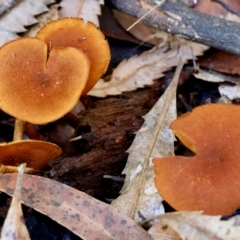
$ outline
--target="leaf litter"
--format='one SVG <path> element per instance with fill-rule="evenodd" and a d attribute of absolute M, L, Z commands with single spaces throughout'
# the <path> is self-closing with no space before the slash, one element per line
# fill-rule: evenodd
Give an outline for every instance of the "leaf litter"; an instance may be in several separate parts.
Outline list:
<path fill-rule="evenodd" d="M 162 224 L 166 227 L 164 228 L 170 227 L 176 231 L 180 235 L 183 240 L 228 240 L 239 240 L 239 234 L 240 228 L 239 223 L 237 217 L 233 217 L 226 221 L 221 221 L 221 216 L 214 216 L 202 215 L 201 212 L 176 212 L 172 213 L 167 213 L 156 218 L 160 221 L 155 224 L 150 228 L 149 232 L 154 239 L 158 239 L 157 237 L 162 234 L 161 232 Z"/>
<path fill-rule="evenodd" d="M 219 225 L 220 219 L 220 217 L 214 217 L 206 216 L 207 218 L 204 218 L 205 216 L 200 214 L 201 213 L 183 213 L 179 212 L 181 213 L 162 214 L 161 218 L 162 222 L 166 222 L 170 225 L 177 225 L 177 227 L 172 227 L 178 230 L 175 231 L 182 233 L 181 234 L 182 237 L 183 235 L 183 239 L 198 239 L 198 238 L 193 238 L 194 235 L 190 235 L 191 231 L 189 231 L 190 227 L 193 225 L 193 230 L 197 232 L 197 230 L 201 229 L 202 231 L 202 225 L 204 225 L 207 229 L 208 222 L 212 224 L 208 224 L 213 228 L 215 226 L 219 226 L 225 229 L 229 227 L 230 231 L 229 237 L 233 233 L 236 231 L 232 229 L 234 225 L 233 220 L 229 221 L 225 221 L 229 223 L 225 224 L 221 220 L 221 225 Z M 119 90 L 118 90 L 114 92 L 112 87 L 110 84 L 109 86 L 102 84 L 103 88 L 108 88 L 108 86 L 110 90 L 104 90 L 101 94 L 104 96 L 114 94 L 119 94 L 124 91 L 126 91 L 129 89 L 135 89 L 139 87 L 143 87 L 146 85 L 152 84 L 153 80 L 154 79 L 159 77 L 151 77 L 154 76 L 163 76 L 163 72 L 167 70 L 174 65 L 171 61 L 172 60 L 177 56 L 178 58 L 178 55 L 173 56 L 175 55 L 172 53 L 181 47 L 177 46 L 176 48 L 169 50 L 175 50 L 168 55 L 171 59 L 168 59 L 169 63 L 168 68 L 166 66 L 160 69 L 160 72 L 158 72 L 150 76 L 148 80 L 146 82 L 140 83 L 132 83 L 135 81 L 130 81 L 131 85 L 126 81 L 128 78 L 132 79 L 138 70 L 142 70 L 142 74 L 143 72 L 147 77 L 148 73 L 144 71 L 144 67 L 149 67 L 152 71 L 151 65 L 152 67 L 155 63 L 156 68 L 160 67 L 157 64 L 158 59 L 157 61 L 156 59 L 154 64 L 152 65 L 151 61 L 150 64 L 146 63 L 144 63 L 148 61 L 144 59 L 146 56 L 141 59 L 139 63 L 143 62 L 142 64 L 140 64 L 140 69 L 137 68 L 137 64 L 133 67 L 133 71 L 129 73 L 126 79 L 123 76 L 123 81 L 119 83 L 113 83 L 113 84 L 117 89 L 119 86 Z M 46 198 L 45 197 L 42 203 L 39 199 L 36 200 L 33 195 L 28 195 L 29 199 L 24 201 L 29 202 L 29 206 L 34 207 L 33 205 L 42 205 L 44 206 L 44 210 L 44 211 L 41 210 L 41 212 L 45 211 L 45 207 L 47 208 L 46 204 L 50 202 L 49 206 L 50 205 L 58 205 L 58 201 L 62 197 L 55 195 L 54 201 L 51 195 L 49 198 L 49 194 Z M 165 155 L 169 155 L 173 154 L 173 143 L 174 139 L 173 134 L 165 132 L 166 137 L 167 136 L 164 140 L 165 144 L 167 144 L 167 148 L 162 150 L 165 150 L 167 153 L 162 154 Z M 209 232 L 203 232 L 207 234 L 205 235 L 200 235 L 206 237 L 204 238 L 200 238 L 199 239 L 239 239 L 237 238 L 226 238 L 225 234 L 219 237 L 215 232 L 212 236 L 212 231 L 210 228 Z M 164 48 L 162 45 L 157 47 L 147 53 L 142 54 L 148 55 L 146 59 L 151 59 L 152 56 L 154 56 L 150 53 L 155 51 L 160 54 L 164 54 L 166 53 L 168 49 Z M 134 180 L 141 170 L 143 166 L 138 164 L 135 165 L 139 166 L 139 168 L 133 168 L 129 167 L 129 169 L 138 169 L 132 173 L 125 173 L 127 174 L 127 178 L 125 179 Z M 30 177 L 28 180 L 30 181 L 32 185 L 39 184 L 42 186 L 43 183 L 38 183 L 40 182 L 46 180 L 39 177 L 31 176 L 26 176 L 27 178 Z M 12 174 L 12 175 L 7 174 L 5 175 L 1 175 L 0 178 L 0 185 L 3 179 L 4 182 L 9 175 L 9 179 L 14 178 L 8 184 L 10 184 L 13 189 L 13 187 L 14 179 L 16 179 L 16 174 Z M 7 32 L 4 38 L 12 39 L 13 36 L 13 38 L 18 37 L 14 32 Z M 144 125 L 137 135 L 136 138 L 142 133 L 145 133 L 149 131 L 148 126 Z M 155 191 L 154 187 L 150 184 L 144 193 L 150 194 Z M 129 150 L 130 156 L 134 152 L 134 144 Z M 139 221 L 142 218 L 138 216 L 145 216 L 142 210 L 140 209 L 141 214 L 137 215 Z M 126 67 L 131 60 L 132 59 L 128 60 L 124 60 L 126 61 L 122 65 Z M 32 19 L 30 18 L 29 22 L 33 22 L 31 24 L 37 21 L 34 17 Z M 152 152 L 149 156 L 156 155 L 161 156 L 157 151 L 157 154 L 151 154 L 154 153 L 154 148 Z M 121 80 L 121 75 L 119 79 L 117 73 L 115 76 L 116 80 Z M 69 188 L 66 192 L 70 191 L 68 192 L 75 191 L 70 188 L 66 186 L 65 187 Z M 193 57 L 191 46 L 190 48 L 191 58 Z M 147 114 L 145 117 L 145 121 L 147 121 L 147 117 L 151 118 Z M 161 198 L 159 197 L 160 200 L 158 200 L 160 203 L 161 209 L 162 207 L 161 202 Z M 141 58 L 142 55 L 138 56 L 135 56 L 135 60 L 139 57 Z M 192 219 L 194 223 L 198 221 L 199 222 L 194 225 L 193 223 L 192 225 Z M 185 223 L 185 227 L 181 228 L 186 221 L 187 223 L 186 225 Z M 54 220 L 58 221 L 58 215 Z M 69 229 L 72 230 L 71 226 L 72 226 L 70 223 Z M 165 127 L 165 130 L 169 130 L 168 127 Z M 144 238 L 142 239 L 149 239 L 148 236 Z M 125 204 L 127 206 L 126 202 L 129 202 L 127 198 Z M 145 203 L 143 204 L 148 205 L 150 202 Z M 53 1 L 43 1 L 46 2 L 55 2 Z M 123 71 L 124 74 L 124 68 L 120 71 L 119 72 Z M 154 213 L 160 212 L 154 210 Z M 169 100 L 167 97 L 164 101 Z M 25 27 L 25 23 L 21 25 Z M 163 105 L 167 103 L 163 101 Z M 148 179 L 148 177 L 146 173 L 146 179 Z M 153 174 L 151 174 L 150 178 L 152 178 Z M 35 195 L 38 193 L 36 188 L 36 192 Z M 220 238 L 224 235 L 225 238 Z M 171 106 L 172 110 L 173 112 L 173 106 Z M 52 180 L 46 179 L 50 182 Z M 77 219 L 77 215 L 71 215 L 75 216 Z M 180 58 L 182 54 L 179 54 Z M 175 114 L 169 114 L 173 116 Z M 133 182 L 135 181 L 131 181 L 131 185 Z M 3 186 L 4 189 L 7 186 Z M 28 188 L 24 188 L 24 192 L 26 189 Z M 172 221 L 174 223 L 169 223 Z M 21 26 L 18 28 L 21 29 Z M 43 196 L 46 193 L 44 192 Z M 22 194 L 25 196 L 25 193 Z M 94 202 L 93 206 L 96 203 Z M 149 144 L 148 142 L 145 144 Z M 156 145 L 157 147 L 157 143 L 156 141 Z M 145 146 L 141 144 L 141 145 L 145 147 Z M 125 170 L 127 171 L 127 167 Z M 135 145 L 137 146 L 136 142 Z M 148 165 L 148 161 L 147 164 L 145 165 Z M 197 225 L 200 224 L 201 226 Z M 84 229 L 81 230 L 85 230 L 85 227 Z M 177 54 L 177 52 L 174 53 Z M 167 110 L 170 111 L 170 109 Z M 53 190 L 55 190 L 54 187 Z M 171 101 L 173 100 L 172 98 Z M 156 125 L 156 120 L 155 123 Z M 139 199 L 141 198 L 140 196 Z M 196 221 L 193 220 L 195 219 Z M 64 224 L 66 227 L 65 223 Z M 137 238 L 140 239 L 142 238 Z M 147 169 L 146 172 L 147 173 Z"/>
<path fill-rule="evenodd" d="M 147 218 L 163 213 L 164 211 L 162 204 L 162 200 L 157 191 L 154 185 L 153 179 L 154 177 L 153 166 L 151 161 L 153 157 L 160 155 L 161 156 L 170 155 L 174 154 L 174 136 L 169 127 L 171 123 L 176 117 L 176 89 L 180 73 L 184 64 L 184 60 L 180 60 L 177 70 L 171 83 L 165 92 L 149 113 L 144 118 L 145 121 L 141 129 L 137 132 L 133 143 L 128 151 L 129 155 L 126 166 L 123 172 L 126 176 L 125 182 L 120 195 L 117 199 L 112 202 L 112 205 L 132 218 L 139 222 Z"/>
<path fill-rule="evenodd" d="M 16 4 L 12 6 L 11 11 L 3 13 L 0 17 L 0 36 L 1 34 L 0 42 L 0 46 L 7 42 L 15 39 L 19 37 L 17 33 L 25 32 L 27 31 L 25 27 L 34 24 L 38 22 L 35 16 L 48 11 L 48 9 L 47 5 L 51 4 L 55 2 L 55 0 L 40 0 L 36 1 L 28 0 L 21 0 L 16 2 Z"/>
<path fill-rule="evenodd" d="M 19 173 L 18 174 L 16 179 L 16 184 L 11 204 L 6 218 L 3 225 L 0 239 L 3 240 L 13 240 L 17 239 L 26 240 L 30 240 L 30 237 L 27 229 L 25 224 L 23 220 L 23 214 L 21 206 L 21 191 L 25 168 L 26 168 L 26 164 L 20 164 L 18 168 Z M 12 183 L 15 184 L 15 182 Z"/>
<path fill-rule="evenodd" d="M 133 56 L 133 57 L 127 60 L 122 61 L 118 66 L 112 73 L 110 81 L 105 81 L 101 78 L 94 87 L 88 94 L 92 96 L 101 97 L 105 97 L 108 95 L 117 95 L 122 93 L 122 92 L 135 90 L 138 88 L 142 88 L 148 85 L 152 85 L 154 80 L 164 76 L 164 72 L 165 72 L 178 64 L 180 58 L 182 57 L 186 59 L 194 59 L 194 57 L 202 54 L 208 47 L 198 44 L 194 43 L 184 40 L 180 40 L 170 35 L 164 33 L 160 33 L 160 37 L 162 40 L 161 44 L 148 51 L 145 52 L 140 55 Z"/>
<path fill-rule="evenodd" d="M 150 240 L 151 238 L 148 233 L 131 219 L 111 206 L 93 198 L 86 194 L 59 182 L 53 180 L 38 176 L 24 175 L 22 191 L 22 202 L 26 205 L 50 217 L 76 234 L 84 239 L 120 240 L 129 238 L 138 240 Z M 17 176 L 17 174 L 2 174 L 0 177 L 0 189 L 8 194 L 12 196 Z"/>
<path fill-rule="evenodd" d="M 222 97 L 221 101 L 228 103 L 233 102 L 231 101 L 237 100 L 237 102 L 240 98 L 240 80 L 238 75 L 232 76 L 234 75 L 225 74 L 211 70 L 206 70 L 200 69 L 197 71 L 199 72 L 194 74 L 194 76 L 201 80 L 220 83 L 220 84 L 218 88 L 219 92 Z"/>
<path fill-rule="evenodd" d="M 58 7 L 59 9 L 59 4 L 53 4 L 47 8 L 49 8 L 49 10 L 48 11 L 43 13 L 36 16 L 37 22 L 37 23 L 30 27 L 28 31 L 23 34 L 24 37 L 35 37 L 38 32 L 41 28 L 47 24 L 52 21 L 60 19 L 59 18 L 59 12 Z"/>
<path fill-rule="evenodd" d="M 104 0 L 98 0 L 100 1 L 92 0 L 80 0 L 82 1 L 76 0 L 62 0 L 60 4 L 61 8 L 59 12 L 59 14 L 60 18 L 65 17 L 72 17 L 83 18 L 85 22 L 89 21 L 94 23 L 97 26 L 99 26 L 98 16 L 101 15 L 101 5 L 105 4 L 104 3 Z"/>
<path fill-rule="evenodd" d="M 167 33 L 157 30 L 153 34 L 153 29 L 142 26 L 142 23 L 136 27 L 147 35 L 141 34 L 138 31 L 130 30 L 133 35 L 140 40 L 147 41 L 151 39 L 155 42 L 161 42 L 152 49 L 138 56 L 134 56 L 127 60 L 122 61 L 113 72 L 109 81 L 104 81 L 104 79 L 100 79 L 93 89 L 88 94 L 92 96 L 101 97 L 105 97 L 109 95 L 115 95 L 120 94 L 125 91 L 130 91 L 142 88 L 148 85 L 152 85 L 154 80 L 164 76 L 164 72 L 177 65 L 180 57 L 182 57 L 188 60 L 194 58 L 203 54 L 209 47 L 182 39 L 180 39 Z M 240 18 L 237 16 L 228 12 L 217 4 L 209 1 L 199 1 L 195 8 L 195 10 L 217 16 L 220 16 L 228 20 L 239 22 Z M 128 24 L 132 23 L 130 22 L 136 20 L 132 17 L 128 18 L 122 16 L 117 13 L 117 18 L 120 24 L 126 29 Z M 234 1 L 228 1 L 228 4 L 234 6 L 233 8 L 239 7 L 238 3 Z"/>

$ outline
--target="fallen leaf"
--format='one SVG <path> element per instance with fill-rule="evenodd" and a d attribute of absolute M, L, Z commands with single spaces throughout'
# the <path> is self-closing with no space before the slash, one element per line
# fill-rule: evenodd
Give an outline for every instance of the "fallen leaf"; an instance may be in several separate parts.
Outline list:
<path fill-rule="evenodd" d="M 132 220 L 112 207 L 91 197 L 84 193 L 56 181 L 38 176 L 25 175 L 23 180 L 22 197 L 22 202 L 26 205 L 50 217 L 70 230 L 83 239 L 121 240 L 123 239 L 150 240 L 151 238 L 146 231 L 139 226 Z M 2 174 L 0 177 L 0 189 L 10 195 L 12 195 L 17 175 L 15 174 Z"/>
<path fill-rule="evenodd" d="M 30 240 L 30 237 L 27 229 L 25 224 L 23 220 L 23 214 L 21 206 L 21 191 L 24 174 L 25 168 L 26 168 L 26 164 L 21 164 L 18 168 L 19 173 L 18 173 L 16 181 L 16 186 L 13 195 L 12 201 L 6 218 L 3 225 L 1 233 L 1 240 L 14 240 L 18 239 L 25 240 Z"/>
<path fill-rule="evenodd" d="M 159 45 L 161 39 L 156 36 L 156 29 L 150 28 L 145 25 L 141 22 L 140 22 L 128 31 L 130 33 L 136 38 L 142 41 L 143 42 L 147 42 L 154 45 Z M 138 20 L 137 18 L 125 13 L 115 10 L 113 10 L 113 13 L 119 24 L 125 29 L 127 29 Z"/>
<path fill-rule="evenodd" d="M 159 155 L 164 156 L 174 153 L 174 137 L 169 128 L 170 123 L 176 118 L 176 89 L 180 72 L 183 66 L 183 61 L 181 61 L 177 69 L 174 77 L 171 83 L 163 95 L 148 114 L 144 117 L 145 121 L 142 127 L 142 130 L 138 131 L 130 149 L 128 150 L 129 154 L 127 164 L 123 172 L 126 176 L 125 182 L 120 195 L 117 199 L 112 202 L 112 205 L 129 216 L 137 221 L 141 221 L 147 218 L 163 213 L 164 211 L 161 198 L 158 194 L 154 185 L 153 178 L 154 176 L 152 162 L 151 163 L 152 158 Z"/>
<path fill-rule="evenodd" d="M 60 4 L 61 8 L 59 14 L 60 18 L 65 17 L 72 17 L 83 18 L 85 22 L 89 22 L 88 21 L 92 22 L 97 26 L 99 26 L 98 15 L 102 14 L 101 13 L 101 5 L 103 5 L 104 4 L 104 0 L 80 0 L 82 1 L 76 0 L 62 0 Z"/>
<path fill-rule="evenodd" d="M 0 15 L 10 10 L 10 8 L 14 6 L 15 4 L 16 6 L 17 0 L 1 0 L 0 3 Z"/>
<path fill-rule="evenodd" d="M 134 37 L 123 29 L 119 24 L 113 14 L 113 10 L 103 5 L 101 9 L 102 13 L 99 17 L 100 27 L 101 25 L 101 30 L 107 37 L 117 39 L 123 41 L 125 41 L 136 44 L 140 44 L 141 42 Z"/>
<path fill-rule="evenodd" d="M 219 83 L 224 82 L 229 82 L 235 84 L 239 84 L 240 82 L 240 80 L 238 76 L 229 75 L 220 73 L 212 70 L 207 70 L 199 69 L 198 68 L 197 73 L 192 74 L 197 78 L 206 81 Z"/>
<path fill-rule="evenodd" d="M 154 240 L 182 240 L 182 239 L 179 234 L 168 225 L 163 222 L 164 221 L 160 221 L 155 225 L 148 231 L 150 235 L 151 235 Z"/>
<path fill-rule="evenodd" d="M 197 0 L 197 3 L 195 7 L 194 6 L 194 10 L 204 13 L 214 16 L 224 18 L 227 20 L 229 20 L 239 22 L 240 20 L 240 18 L 236 15 L 231 13 L 227 10 L 220 4 L 215 1 L 207 0 Z M 222 1 L 219 1 L 224 3 L 236 11 L 240 11 L 240 5 L 239 1 L 233 0 L 220 0 Z"/>
<path fill-rule="evenodd" d="M 203 57 L 202 55 L 197 62 L 200 66 L 224 73 L 240 75 L 240 56 L 220 50 L 215 49 L 211 49 L 205 53 Z"/>
<path fill-rule="evenodd" d="M 162 35 L 162 39 L 163 43 L 157 47 L 145 52 L 139 56 L 135 56 L 127 60 L 122 61 L 115 70 L 114 70 L 110 81 L 105 81 L 101 78 L 94 87 L 88 94 L 94 96 L 100 97 L 104 97 L 108 95 L 115 95 L 120 94 L 125 91 L 129 91 L 144 87 L 153 84 L 154 80 L 164 76 L 164 72 L 177 65 L 181 56 L 187 59 L 192 59 L 196 56 L 202 54 L 208 47 L 202 45 L 189 42 L 185 40 L 178 40 L 173 37 L 169 38 L 170 35 Z"/>
<path fill-rule="evenodd" d="M 0 46 L 9 41 L 15 39 L 19 37 L 16 33 L 21 33 L 26 31 L 25 25 L 26 26 L 28 26 L 37 23 L 35 16 L 44 12 L 48 11 L 47 5 L 55 2 L 55 0 L 40 0 L 36 1 L 28 0 L 20 0 L 8 11 L 4 13 L 4 14 L 0 16 Z"/>
<path fill-rule="evenodd" d="M 197 71 L 199 72 L 194 74 L 195 77 L 202 80 L 212 82 L 223 83 L 218 88 L 219 92 L 222 97 L 222 98 L 218 100 L 226 103 L 230 103 L 235 100 L 239 101 L 240 97 L 240 81 L 239 76 L 233 75 L 221 74 L 223 73 L 216 72 L 212 70 L 206 70 L 200 69 Z"/>
<path fill-rule="evenodd" d="M 221 84 L 218 88 L 219 91 L 222 97 L 226 97 L 228 100 L 232 101 L 236 100 L 239 101 L 240 97 L 240 84 L 234 85 L 225 84 Z"/>
<path fill-rule="evenodd" d="M 239 74 L 240 72 L 239 63 L 240 65 L 240 57 L 234 54 L 215 49 L 211 49 L 197 62 L 202 66 L 207 67 L 213 69 L 213 70 L 231 74 Z M 240 2 L 235 0 L 222 0 L 218 2 L 209 0 L 198 0 L 195 9 L 196 10 L 203 13 L 209 14 L 213 16 L 220 17 L 230 21 L 240 22 L 240 17 L 235 14 L 229 13 L 231 12 L 227 10 L 220 4 L 221 2 L 225 4 L 237 12 L 240 12 Z"/>
<path fill-rule="evenodd" d="M 192 59 L 197 56 L 200 56 L 208 47 L 182 39 L 179 39 L 169 34 L 156 30 L 155 35 L 151 29 L 148 31 L 142 27 L 140 31 L 134 31 L 134 26 L 130 32 L 137 38 L 147 41 L 147 39 L 152 38 L 156 41 L 156 38 L 160 39 L 161 44 L 150 51 L 146 52 L 139 56 L 135 56 L 120 63 L 116 69 L 114 70 L 110 81 L 104 81 L 102 78 L 88 94 L 97 97 L 104 97 L 108 95 L 115 95 L 120 94 L 125 91 L 129 91 L 149 85 L 153 84 L 153 80 L 163 76 L 165 71 L 169 70 L 171 67 L 176 66 L 180 57 L 183 57 L 187 59 Z M 195 10 L 206 13 L 240 23 L 240 18 L 237 16 L 228 12 L 219 4 L 215 2 L 211 2 L 210 0 L 198 0 Z M 225 2 L 234 9 L 240 9 L 239 1 L 229 0 Z M 124 27 L 129 27 L 127 23 L 120 20 L 120 24 Z M 124 17 L 117 16 L 119 20 Z M 132 21 L 129 17 L 127 21 Z M 145 37 L 143 32 L 145 32 Z"/>
<path fill-rule="evenodd" d="M 182 239 L 186 240 L 238 240 L 239 238 L 240 226 L 236 226 L 236 218 L 234 217 L 226 221 L 220 221 L 221 216 L 213 216 L 201 215 L 201 212 L 176 212 L 164 214 L 158 217 L 159 222 L 153 225 L 148 232 L 152 235 L 153 239 L 157 239 L 156 233 L 161 227 L 164 223 L 166 227 L 170 227 L 174 229 L 180 235 Z"/>
<path fill-rule="evenodd" d="M 35 37 L 39 30 L 48 23 L 52 21 L 60 19 L 59 18 L 59 12 L 58 7 L 59 9 L 59 4 L 53 4 L 49 7 L 49 11 L 46 12 L 38 15 L 37 17 L 36 15 L 37 23 L 33 25 L 33 26 L 29 28 L 27 32 L 25 32 L 23 36 L 26 37 Z"/>

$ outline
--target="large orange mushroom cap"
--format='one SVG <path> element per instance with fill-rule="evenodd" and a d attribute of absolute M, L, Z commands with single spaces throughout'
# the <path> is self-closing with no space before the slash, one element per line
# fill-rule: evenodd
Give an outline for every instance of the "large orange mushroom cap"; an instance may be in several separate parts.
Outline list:
<path fill-rule="evenodd" d="M 90 22 L 84 23 L 84 19 L 74 18 L 64 18 L 59 20 L 51 22 L 41 29 L 38 33 L 36 37 L 41 39 L 47 43 L 50 49 L 53 47 L 74 47 L 83 50 L 90 60 L 90 69 L 89 78 L 82 95 L 86 94 L 96 83 L 105 72 L 108 66 L 110 59 L 110 49 L 108 43 L 105 38 L 103 34 L 94 24 Z"/>
<path fill-rule="evenodd" d="M 35 38 L 23 38 L 12 41 L 3 46 L 0 50 L 0 108 L 4 111 L 13 116 L 22 120 L 37 124 L 42 124 L 56 120 L 72 109 L 77 102 L 84 88 L 88 78 L 90 66 L 89 60 L 82 51 L 71 47 L 65 48 L 53 48 L 48 55 L 47 45 L 42 40 Z"/>
<path fill-rule="evenodd" d="M 41 170 L 47 167 L 49 161 L 59 156 L 62 152 L 61 148 L 54 144 L 49 142 L 32 140 L 22 140 L 18 141 L 14 141 L 9 143 L 0 143 L 0 164 L 11 166 L 17 166 L 23 163 L 27 163 L 27 168 L 31 168 L 37 170 Z M 3 169 L 4 171 L 4 166 Z"/>
<path fill-rule="evenodd" d="M 186 146 L 193 149 L 197 154 L 192 157 L 174 156 L 154 159 L 155 183 L 160 194 L 171 206 L 177 210 L 203 210 L 205 214 L 216 215 L 225 215 L 233 213 L 236 208 L 240 206 L 240 153 L 239 149 L 240 143 L 240 107 L 233 105 L 209 104 L 194 109 L 192 113 L 184 114 L 172 123 L 171 128 L 174 132 Z"/>

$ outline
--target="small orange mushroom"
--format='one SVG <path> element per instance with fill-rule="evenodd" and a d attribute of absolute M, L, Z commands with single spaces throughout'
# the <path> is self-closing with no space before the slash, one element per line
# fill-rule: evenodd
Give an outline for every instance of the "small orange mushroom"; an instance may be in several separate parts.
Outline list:
<path fill-rule="evenodd" d="M 23 131 L 24 131 L 25 122 L 16 118 L 15 122 L 15 126 L 13 138 L 13 142 L 7 143 L 0 143 L 0 173 L 9 173 L 18 172 L 18 168 L 17 166 L 23 163 L 27 164 L 26 172 L 28 173 L 34 170 L 43 170 L 47 165 L 49 161 L 57 157 L 62 153 L 62 149 L 55 144 L 43 141 L 33 140 L 22 140 Z"/>
<path fill-rule="evenodd" d="M 39 170 L 45 169 L 49 161 L 55 158 L 60 155 L 62 151 L 61 148 L 54 144 L 48 142 L 32 140 L 20 140 L 7 143 L 0 143 L 0 159 L 1 167 L 0 172 L 7 171 L 5 166 L 2 165 L 7 165 L 7 170 L 11 166 L 17 166 L 22 163 L 26 163 L 28 168 Z"/>
<path fill-rule="evenodd" d="M 42 40 L 35 38 L 22 38 L 10 42 L 2 47 L 0 51 L 0 108 L 4 111 L 13 116 L 22 120 L 37 124 L 42 124 L 56 120 L 71 110 L 78 100 L 84 88 L 88 78 L 90 66 L 89 60 L 81 50 L 70 47 L 64 48 L 53 48 L 48 56 L 47 45 Z"/>
<path fill-rule="evenodd" d="M 154 159 L 155 184 L 160 194 L 171 206 L 177 210 L 188 210 L 192 211 L 199 210 L 203 210 L 205 214 L 216 215 L 225 215 L 233 213 L 236 208 L 240 206 L 240 153 L 239 149 L 240 143 L 239 131 L 240 127 L 240 107 L 233 105 L 210 104 L 194 108 L 193 112 L 182 115 L 172 123 L 171 128 L 175 134 L 185 145 L 196 153 L 194 157 L 172 156 Z"/>
<path fill-rule="evenodd" d="M 74 18 L 64 18 L 59 20 L 51 22 L 42 28 L 38 33 L 36 37 L 44 41 L 48 44 L 49 50 L 53 47 L 72 47 L 77 48 L 83 50 L 90 60 L 90 69 L 89 78 L 82 95 L 86 94 L 96 83 L 105 72 L 108 66 L 110 59 L 110 51 L 109 46 L 103 34 L 94 24 L 90 22 L 84 23 L 84 19 Z"/>

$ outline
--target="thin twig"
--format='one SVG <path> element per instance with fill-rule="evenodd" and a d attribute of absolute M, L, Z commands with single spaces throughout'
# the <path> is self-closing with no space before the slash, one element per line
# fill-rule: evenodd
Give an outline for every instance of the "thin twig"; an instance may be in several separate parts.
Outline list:
<path fill-rule="evenodd" d="M 136 21 L 129 27 L 127 29 L 128 32 L 130 30 L 141 21 L 149 14 L 158 7 L 163 4 L 166 0 L 163 0 L 160 2 L 155 6 L 147 12 L 141 17 Z"/>

